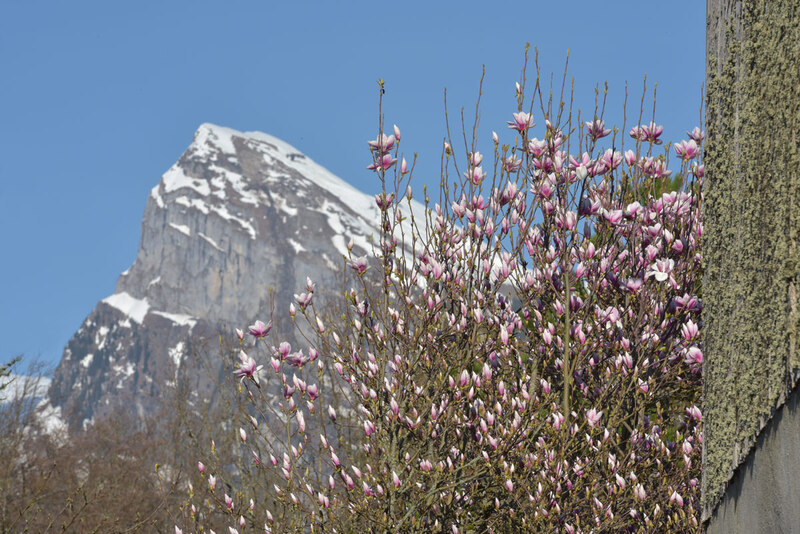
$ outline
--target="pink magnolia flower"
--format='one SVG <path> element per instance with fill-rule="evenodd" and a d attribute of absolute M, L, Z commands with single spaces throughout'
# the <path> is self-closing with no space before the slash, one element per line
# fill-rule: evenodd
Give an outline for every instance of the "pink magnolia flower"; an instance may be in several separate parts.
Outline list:
<path fill-rule="evenodd" d="M 233 373 L 243 380 L 246 377 L 258 382 L 257 373 L 264 367 L 260 365 L 257 367 L 255 361 L 247 355 L 244 351 L 240 351 L 239 356 L 241 362 L 239 367 Z"/>
<path fill-rule="evenodd" d="M 459 379 L 459 384 L 461 388 L 466 387 L 466 386 L 469 382 L 469 375 L 466 369 L 463 369 Z"/>
<path fill-rule="evenodd" d="M 513 156 L 507 157 L 504 161 L 504 169 L 509 173 L 515 172 L 520 169 L 521 164 L 521 160 L 517 157 L 512 155 Z"/>
<path fill-rule="evenodd" d="M 638 201 L 634 201 L 626 206 L 625 215 L 631 217 L 635 217 L 639 212 L 643 211 L 643 207 Z"/>
<path fill-rule="evenodd" d="M 700 409 L 695 405 L 692 405 L 692 406 L 686 409 L 686 411 L 690 418 L 699 422 L 700 421 L 702 420 L 702 413 Z"/>
<path fill-rule="evenodd" d="M 550 345 L 552 341 L 552 334 L 548 329 L 544 329 L 542 333 L 542 336 L 544 341 L 546 345 Z"/>
<path fill-rule="evenodd" d="M 294 294 L 294 298 L 302 310 L 306 309 L 308 305 L 310 305 L 313 299 L 313 294 L 309 293 L 303 293 L 299 294 Z"/>
<path fill-rule="evenodd" d="M 687 131 L 687 135 L 698 144 L 700 144 L 704 138 L 704 133 L 699 127 L 695 127 L 691 132 Z"/>
<path fill-rule="evenodd" d="M 587 411 L 586 415 L 588 424 L 592 428 L 596 427 L 599 423 L 602 417 L 603 412 L 601 411 L 599 412 L 593 408 Z"/>
<path fill-rule="evenodd" d="M 693 346 L 687 349 L 685 359 L 685 363 L 693 367 L 700 367 L 703 362 L 703 355 L 701 350 L 697 346 Z"/>
<path fill-rule="evenodd" d="M 281 360 L 285 360 L 291 351 L 291 345 L 287 342 L 281 342 L 277 351 L 273 346 L 273 351 L 280 355 Z"/>
<path fill-rule="evenodd" d="M 354 270 L 359 274 L 364 273 L 367 269 L 368 264 L 367 263 L 367 257 L 365 256 L 355 258 L 348 263 L 348 266 Z"/>
<path fill-rule="evenodd" d="M 604 153 L 597 161 L 597 166 L 594 170 L 595 174 L 599 174 L 616 168 L 622 163 L 623 157 L 622 153 L 619 151 L 614 151 L 609 148 Z"/>
<path fill-rule="evenodd" d="M 653 141 L 656 144 L 661 144 L 662 140 L 658 139 L 663 132 L 663 125 L 656 125 L 652 120 L 649 125 L 645 127 L 645 131 L 649 139 Z"/>
<path fill-rule="evenodd" d="M 387 195 L 382 193 L 381 194 L 377 194 L 374 198 L 377 206 L 384 212 L 387 208 L 391 206 L 394 199 L 394 193 L 390 193 Z"/>
<path fill-rule="evenodd" d="M 514 129 L 523 132 L 527 130 L 535 125 L 533 121 L 531 113 L 521 112 L 517 113 L 513 113 L 513 121 L 508 121 L 509 129 Z"/>
<path fill-rule="evenodd" d="M 614 225 L 618 224 L 623 218 L 623 210 L 604 210 L 603 215 L 604 219 L 611 224 Z"/>
<path fill-rule="evenodd" d="M 595 141 L 610 134 L 612 130 L 604 128 L 604 121 L 600 120 L 594 120 L 596 121 L 586 122 L 585 124 L 587 131 L 591 138 Z"/>
<path fill-rule="evenodd" d="M 696 177 L 701 178 L 705 177 L 704 176 L 704 169 L 705 169 L 704 165 L 693 165 L 692 170 Z"/>
<path fill-rule="evenodd" d="M 624 160 L 627 165 L 633 165 L 636 161 L 636 157 L 635 153 L 631 150 L 627 150 L 624 155 Z"/>
<path fill-rule="evenodd" d="M 537 138 L 533 138 L 528 141 L 527 147 L 527 151 L 536 157 L 540 157 L 545 151 L 547 147 L 547 142 L 544 140 L 540 140 Z"/>
<path fill-rule="evenodd" d="M 258 338 L 262 338 L 266 336 L 270 331 L 272 327 L 272 322 L 270 321 L 267 325 L 258 319 L 253 325 L 249 326 L 249 332 L 253 337 Z"/>
<path fill-rule="evenodd" d="M 641 166 L 642 169 L 645 174 L 650 177 L 663 178 L 671 175 L 672 171 L 666 168 L 666 164 L 663 160 L 656 158 L 650 157 L 643 160 Z"/>
<path fill-rule="evenodd" d="M 377 137 L 374 141 L 367 141 L 371 151 L 377 151 L 381 153 L 385 153 L 391 150 L 395 146 L 396 137 L 393 135 L 387 137 L 385 134 L 381 133 Z"/>
<path fill-rule="evenodd" d="M 385 171 L 391 168 L 397 161 L 397 160 L 388 153 L 377 156 L 375 160 L 372 164 L 367 166 L 367 169 L 371 170 L 380 171 Z"/>
<path fill-rule="evenodd" d="M 479 166 L 475 167 L 464 173 L 465 178 L 469 179 L 476 186 L 480 184 L 486 176 L 486 173 L 481 169 L 483 168 Z"/>
<path fill-rule="evenodd" d="M 683 141 L 675 144 L 673 148 L 678 156 L 684 161 L 689 160 L 696 158 L 699 154 L 699 149 L 697 143 L 693 139 L 688 141 Z"/>
<path fill-rule="evenodd" d="M 552 422 L 553 426 L 556 430 L 560 430 L 561 426 L 563 423 L 565 419 L 564 415 L 559 412 L 555 412 L 557 413 L 552 414 Z"/>
<path fill-rule="evenodd" d="M 291 354 L 284 359 L 290 365 L 297 367 L 302 367 L 310 361 L 308 356 L 303 354 L 302 350 L 298 351 L 298 352 Z"/>
<path fill-rule="evenodd" d="M 640 483 L 635 486 L 634 490 L 634 494 L 637 499 L 641 500 L 645 500 L 647 495 L 645 490 L 642 484 Z"/>
<path fill-rule="evenodd" d="M 639 290 L 643 284 L 643 280 L 638 278 L 631 278 L 625 281 L 625 286 L 630 292 L 635 292 Z"/>
<path fill-rule="evenodd" d="M 647 393 L 649 390 L 649 386 L 648 382 L 641 379 L 638 379 L 638 384 L 639 388 L 642 392 Z"/>
<path fill-rule="evenodd" d="M 549 382 L 544 379 L 540 379 L 540 383 L 543 393 L 546 395 L 550 393 L 551 389 Z M 546 330 L 545 331 L 549 333 L 549 332 L 550 331 Z"/>
<path fill-rule="evenodd" d="M 699 311 L 701 307 L 699 301 L 696 296 L 694 296 L 687 294 L 683 294 L 685 295 L 679 297 L 675 297 L 675 303 L 678 308 L 679 309 L 687 311 Z"/>
<path fill-rule="evenodd" d="M 674 260 L 670 259 L 659 259 L 654 264 L 649 267 L 645 275 L 645 280 L 653 276 L 657 281 L 662 282 L 666 281 L 671 278 L 671 273 L 674 267 Z"/>
<path fill-rule="evenodd" d="M 486 382 L 490 380 L 492 375 L 492 371 L 488 364 L 489 363 L 484 363 L 482 370 L 482 374 L 483 378 Z"/>
<path fill-rule="evenodd" d="M 662 140 L 658 138 L 663 132 L 663 125 L 657 125 L 652 121 L 648 126 L 639 125 L 634 127 L 630 130 L 629 135 L 633 138 L 642 141 L 650 142 L 657 145 L 662 144 Z"/>

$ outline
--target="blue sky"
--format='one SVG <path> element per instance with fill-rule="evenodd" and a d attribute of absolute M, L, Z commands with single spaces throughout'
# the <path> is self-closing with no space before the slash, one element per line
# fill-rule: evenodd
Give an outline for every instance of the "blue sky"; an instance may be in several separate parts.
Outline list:
<path fill-rule="evenodd" d="M 444 133 L 443 90 L 446 86 L 451 117 L 464 105 L 468 118 L 473 113 L 482 64 L 486 69 L 479 136 L 485 152 L 491 152 L 491 130 L 501 133 L 515 107 L 514 83 L 518 80 L 526 41 L 539 48 L 543 74 L 560 79 L 568 48 L 577 105 L 591 111 L 595 85 L 609 82 L 607 122 L 621 123 L 625 81 L 629 87 L 629 123 L 637 115 L 644 77 L 658 84 L 656 119 L 665 126 L 664 139 L 678 139 L 699 122 L 705 48 L 705 3 L 696 0 L 650 1 L 472 2 L 339 2 L 295 1 L 45 2 L 32 0 L 0 3 L 0 263 L 0 364 L 19 354 L 56 364 L 67 341 L 99 300 L 113 293 L 116 279 L 135 259 L 146 195 L 187 146 L 200 123 L 211 122 L 241 130 L 261 130 L 285 140 L 368 194 L 376 190 L 365 141 L 377 133 L 377 79 L 386 80 L 384 107 L 387 123 L 401 126 L 405 151 L 420 153 L 414 184 L 437 188 L 440 150 Z"/>

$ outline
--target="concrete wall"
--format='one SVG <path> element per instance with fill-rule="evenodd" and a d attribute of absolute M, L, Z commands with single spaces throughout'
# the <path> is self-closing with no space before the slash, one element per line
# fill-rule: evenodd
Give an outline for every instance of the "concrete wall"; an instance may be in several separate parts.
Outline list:
<path fill-rule="evenodd" d="M 800 278 L 800 187 L 798 171 L 800 167 L 800 97 L 800 3 L 796 0 L 707 0 L 707 97 L 704 262 L 704 394 L 703 517 L 709 518 L 722 497 L 735 500 L 723 503 L 724 517 L 731 517 L 728 510 L 741 510 L 741 495 L 749 495 L 752 482 L 759 488 L 772 485 L 769 469 L 762 475 L 759 466 L 784 462 L 779 456 L 759 461 L 763 449 L 758 449 L 739 490 L 728 486 L 737 468 L 747 457 L 757 436 L 794 388 L 800 371 L 800 355 L 797 348 L 800 323 L 797 295 Z M 775 508 L 749 507 L 746 512 L 766 521 Z M 785 465 L 800 480 L 797 462 Z M 777 495 L 794 490 L 773 486 Z"/>
<path fill-rule="evenodd" d="M 788 534 L 800 532 L 800 389 L 796 388 L 788 402 L 780 408 L 759 435 L 754 448 L 736 471 L 727 488 L 708 525 L 707 534 Z"/>

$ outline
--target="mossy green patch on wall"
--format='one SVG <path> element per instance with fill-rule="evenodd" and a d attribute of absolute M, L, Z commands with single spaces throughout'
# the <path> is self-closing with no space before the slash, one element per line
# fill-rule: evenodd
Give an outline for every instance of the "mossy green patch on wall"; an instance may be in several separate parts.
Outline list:
<path fill-rule="evenodd" d="M 797 247 L 800 228 L 800 155 L 797 144 L 799 120 L 798 87 L 800 80 L 800 4 L 795 0 L 707 0 L 707 136 L 704 161 L 706 166 L 704 257 L 704 407 L 703 516 L 710 517 L 734 471 L 748 453 L 759 431 L 796 384 L 800 367 L 796 348 L 800 325 L 800 314 L 797 303 L 797 285 L 800 281 L 800 252 Z"/>

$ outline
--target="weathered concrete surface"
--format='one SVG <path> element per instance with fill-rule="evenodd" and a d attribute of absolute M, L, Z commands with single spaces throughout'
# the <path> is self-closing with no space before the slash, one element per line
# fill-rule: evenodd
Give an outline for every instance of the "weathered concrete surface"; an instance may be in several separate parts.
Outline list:
<path fill-rule="evenodd" d="M 798 147 L 800 63 L 800 3 L 795 0 L 707 0 L 707 118 L 704 257 L 704 397 L 703 516 L 706 520 L 720 501 L 738 466 L 745 460 L 759 432 L 788 397 L 797 382 L 800 365 L 797 348 L 800 320 L 797 299 L 800 265 L 798 238 L 800 234 L 800 151 Z M 769 515 L 775 508 L 749 508 L 758 524 L 781 520 Z M 778 496 L 790 491 L 776 478 L 774 491 Z M 737 504 L 725 502 L 725 510 Z M 797 462 L 785 467 L 797 469 Z"/>
<path fill-rule="evenodd" d="M 709 523 L 707 534 L 786 534 L 800 532 L 800 448 L 800 388 L 796 388 L 787 403 L 780 408 L 759 435 L 754 448 L 737 470 Z"/>

